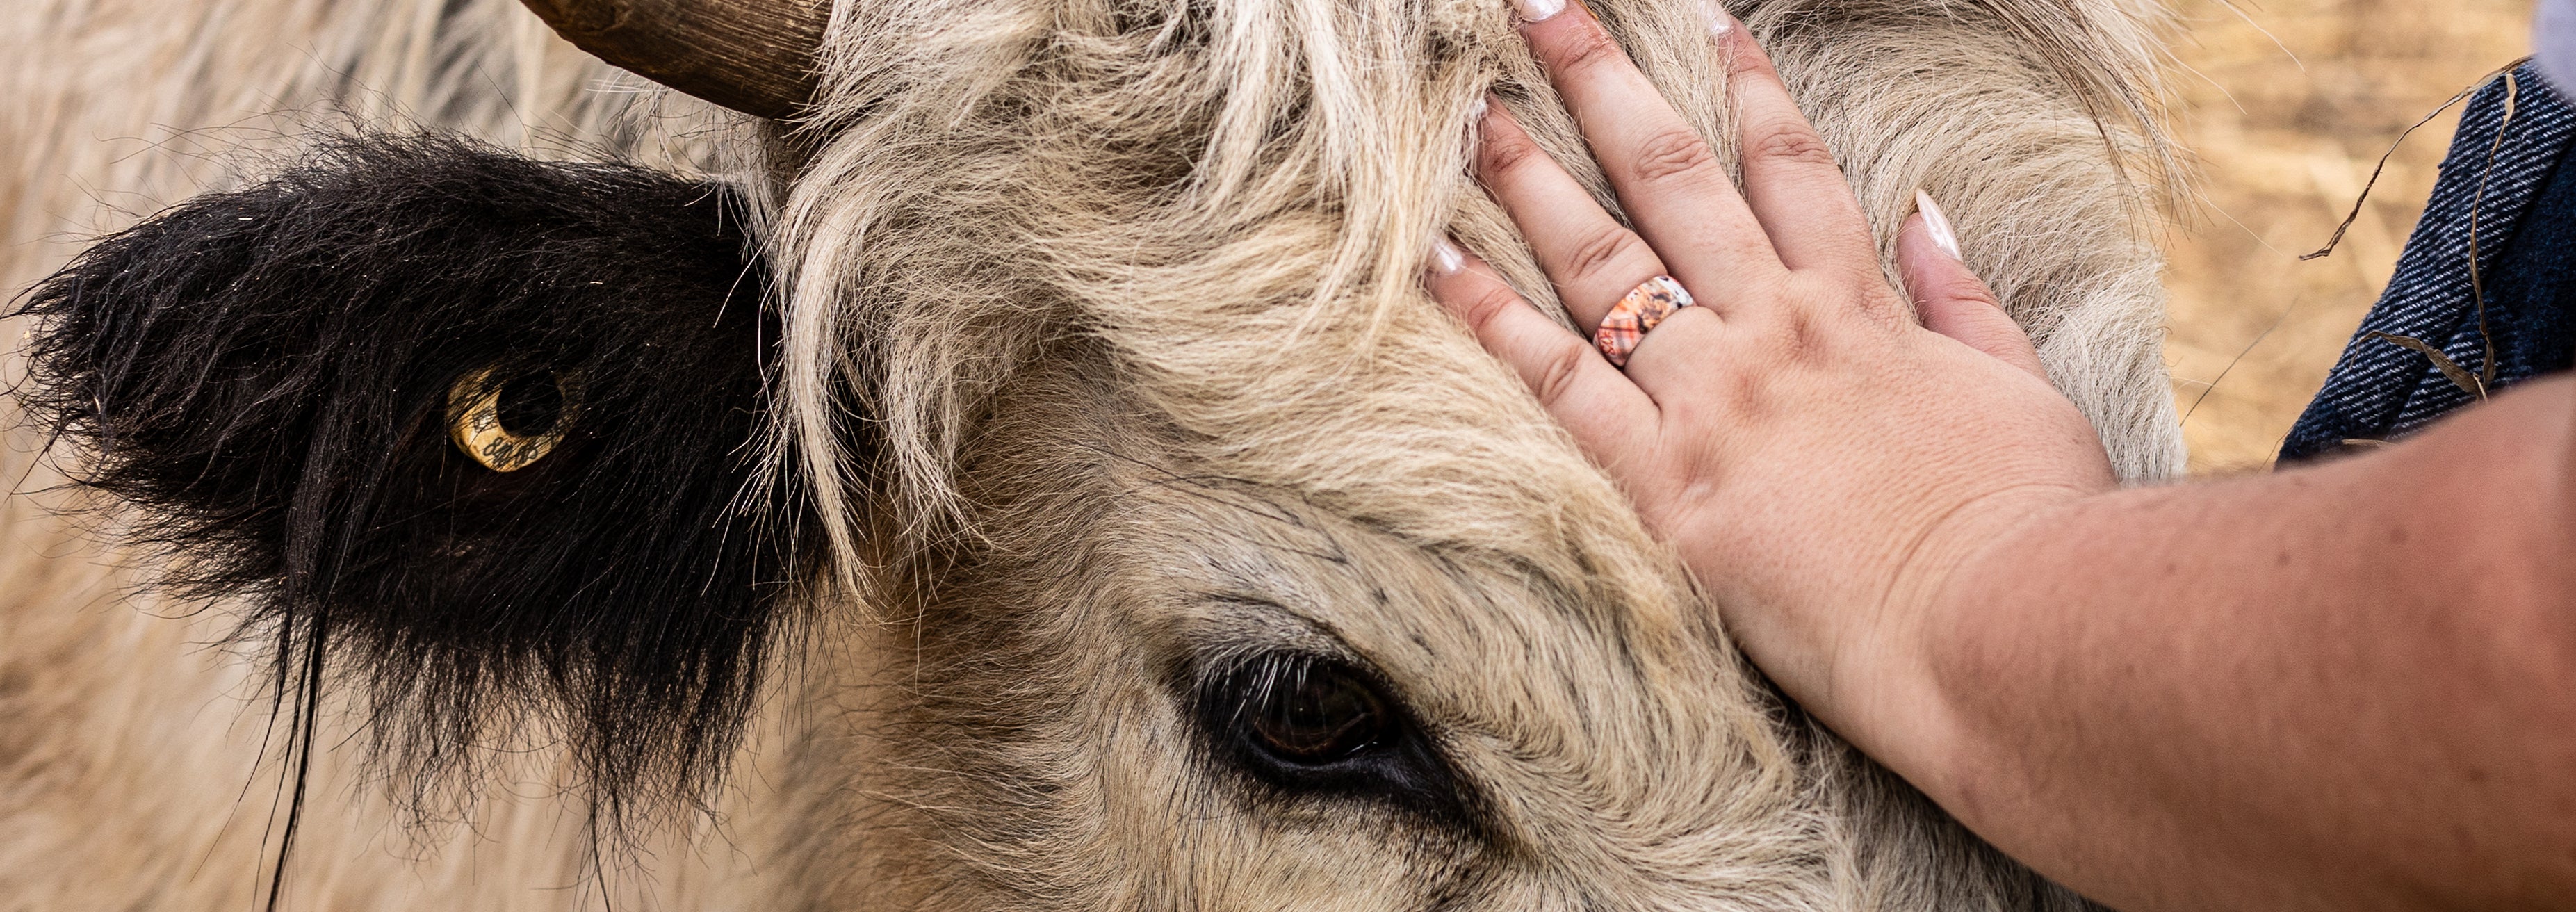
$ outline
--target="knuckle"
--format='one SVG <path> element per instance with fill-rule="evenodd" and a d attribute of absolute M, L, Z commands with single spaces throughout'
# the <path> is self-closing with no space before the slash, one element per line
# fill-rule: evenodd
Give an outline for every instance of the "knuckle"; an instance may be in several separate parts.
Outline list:
<path fill-rule="evenodd" d="M 1567 72 L 1584 70 L 1612 62 L 1625 60 L 1624 49 L 1604 30 L 1596 26 L 1580 30 L 1578 34 L 1566 40 L 1553 56 L 1556 69 Z"/>
<path fill-rule="evenodd" d="M 1793 312 L 1786 317 L 1782 332 L 1776 342 L 1779 356 L 1788 364 L 1805 365 L 1819 359 L 1824 345 L 1823 329 L 1812 315 L 1802 312 Z"/>
<path fill-rule="evenodd" d="M 1569 340 L 1557 346 L 1546 356 L 1533 386 L 1533 392 L 1544 406 L 1553 408 L 1570 397 L 1590 352 L 1587 346 Z"/>
<path fill-rule="evenodd" d="M 1811 368 L 1827 360 L 1836 347 L 1835 335 L 1846 328 L 1837 325 L 1841 315 L 1793 305 L 1763 319 L 1760 346 L 1763 361 L 1777 369 Z"/>
<path fill-rule="evenodd" d="M 1777 71 L 1766 53 L 1744 51 L 1744 45 L 1738 45 L 1736 51 L 1725 55 L 1725 71 L 1730 80 L 1740 78 L 1763 78 L 1778 79 Z"/>
<path fill-rule="evenodd" d="M 1645 249 L 1642 240 L 1632 232 L 1612 223 L 1570 250 L 1565 267 L 1568 279 L 1583 279 L 1606 275 L 1610 269 Z"/>
<path fill-rule="evenodd" d="M 1965 280 L 1957 283 L 1947 291 L 1951 300 L 1964 304 L 1984 306 L 2000 312 L 2006 311 L 2004 306 L 1997 295 L 1981 281 Z"/>
<path fill-rule="evenodd" d="M 1640 144 L 1635 155 L 1634 174 L 1640 181 L 1657 182 L 1680 176 L 1701 174 L 1717 164 L 1715 153 L 1701 137 L 1689 130 L 1676 128 L 1658 132 Z"/>
<path fill-rule="evenodd" d="M 1702 500 L 1721 488 L 1728 475 L 1726 464 L 1720 460 L 1704 458 L 1682 459 L 1673 483 L 1675 490 L 1683 493 L 1685 503 Z M 1725 426 L 1705 421 L 1692 421 L 1689 416 L 1678 416 L 1674 423 L 1683 426 Z M 1732 415 L 1719 420 L 1732 422 Z"/>
<path fill-rule="evenodd" d="M 1516 173 L 1524 167 L 1546 159 L 1545 153 L 1528 137 L 1515 131 L 1504 135 L 1487 137 L 1480 145 L 1479 156 L 1480 168 L 1487 176 L 1498 176 Z"/>
<path fill-rule="evenodd" d="M 1833 154 L 1821 137 L 1812 130 L 1798 125 L 1780 125 L 1756 134 L 1747 144 L 1746 155 L 1748 159 L 1785 164 L 1836 166 Z"/>
<path fill-rule="evenodd" d="M 1756 425 L 1767 421 L 1773 416 L 1770 389 L 1760 374 L 1747 371 L 1730 374 L 1710 399 L 1712 411 L 1726 416 L 1729 420 L 1747 425 Z"/>
<path fill-rule="evenodd" d="M 1509 308 L 1521 306 L 1519 296 L 1506 286 L 1495 285 L 1480 292 L 1459 310 L 1462 321 L 1477 335 L 1483 336 Z"/>

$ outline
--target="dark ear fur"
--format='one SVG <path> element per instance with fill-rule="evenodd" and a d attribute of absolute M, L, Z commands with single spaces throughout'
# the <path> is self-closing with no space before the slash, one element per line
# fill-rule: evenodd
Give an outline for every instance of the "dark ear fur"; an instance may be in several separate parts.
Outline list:
<path fill-rule="evenodd" d="M 322 686 L 345 669 L 366 676 L 379 755 L 426 788 L 532 714 L 560 725 L 613 813 L 638 792 L 693 795 L 740 736 L 790 582 L 806 567 L 794 497 L 754 464 L 773 323 L 761 306 L 766 275 L 743 233 L 738 200 L 721 187 L 624 165 L 541 163 L 453 138 L 421 135 L 340 137 L 280 176 L 241 191 L 200 197 L 101 242 L 28 293 L 25 310 L 36 315 L 30 412 L 83 453 L 81 480 L 134 505 L 132 536 L 168 547 L 175 558 L 163 584 L 191 597 L 242 596 L 253 611 L 239 635 L 273 642 L 289 716 L 307 746 Z M 507 374 L 551 370 L 578 379 L 568 433 L 552 452 L 518 472 L 493 472 L 460 450 L 447 435 L 447 393 L 458 378 L 489 366 Z"/>

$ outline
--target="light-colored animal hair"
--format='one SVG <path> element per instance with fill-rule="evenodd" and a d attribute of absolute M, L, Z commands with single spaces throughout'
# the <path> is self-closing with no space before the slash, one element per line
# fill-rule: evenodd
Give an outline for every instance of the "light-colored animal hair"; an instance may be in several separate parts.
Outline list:
<path fill-rule="evenodd" d="M 317 0 L 167 4 L 128 0 L 26 0 L 0 16 L 0 74 L 14 89 L 0 119 L 0 238 L 0 277 L 13 295 L 101 233 L 112 231 L 197 193 L 229 188 L 298 154 L 317 130 L 437 127 L 549 158 L 614 156 L 691 173 L 733 174 L 758 164 L 757 148 L 733 132 L 741 118 L 607 67 L 558 39 L 512 0 L 334 2 Z"/>
<path fill-rule="evenodd" d="M 711 808 L 643 841 L 650 876 L 603 875 L 555 752 L 517 754 L 455 824 L 410 832 L 355 759 L 327 754 L 291 897 L 306 906 L 577 907 L 597 893 L 531 888 L 601 880 L 620 903 L 862 905 L 1351 905 L 1407 876 L 1358 828 L 1313 841 L 1367 883 L 1297 882 L 1240 818 L 1158 816 L 1224 809 L 1154 747 L 1185 743 L 1139 643 L 1212 629 L 1332 649 L 1336 629 L 1461 723 L 1461 763 L 1491 777 L 1499 817 L 1551 839 L 1556 869 L 1496 888 L 1494 903 L 1515 908 L 2074 906 L 1772 697 L 1716 634 L 1678 566 L 1516 381 L 1418 290 L 1420 256 L 1443 231 L 1483 254 L 1544 308 L 1558 305 L 1501 211 L 1464 176 L 1472 102 L 1491 89 L 1599 196 L 1602 183 L 1497 0 L 1019 0 L 838 3 L 816 112 L 781 138 L 591 64 L 508 0 L 234 1 L 37 0 L 0 17 L 0 68 L 22 100 L 0 109 L 0 276 L 20 288 L 93 233 L 236 177 L 239 158 L 195 149 L 291 148 L 308 126 L 413 120 L 553 156 L 613 154 L 738 180 L 771 203 L 764 235 L 789 319 L 777 385 L 791 404 L 770 442 L 779 470 L 807 474 L 855 595 L 827 604 L 798 667 L 771 684 L 737 781 Z M 1971 263 L 2036 335 L 2052 377 L 2096 423 L 2125 478 L 2161 479 L 2181 465 L 2161 361 L 2152 210 L 2165 179 L 2145 0 L 1779 0 L 1739 5 L 1852 175 L 1884 246 L 1920 185 L 1950 209 Z M 238 908 L 257 897 L 264 789 L 263 718 L 229 709 L 259 691 L 251 661 L 195 648 L 224 621 L 129 614 L 130 556 L 90 550 L 27 497 L 0 515 L 0 783 L 0 906 Z M 1722 72 L 1695 0 L 1619 0 L 1597 10 L 1691 122 L 1729 151 Z M 1297 596 L 1322 618 L 1217 612 L 1175 580 L 1232 582 Z M 57 481 L 16 431 L 0 465 L 29 490 Z"/>
<path fill-rule="evenodd" d="M 1678 781 L 1590 757 L 1649 749 L 1656 735 L 1527 748 L 1562 769 L 1560 780 L 1512 780 L 1532 797 L 1588 788 L 1630 797 L 1703 782 L 1721 790 L 1640 813 L 1575 867 L 1619 871 L 1661 851 L 1694 887 L 1789 908 L 1974 895 L 1972 871 L 2000 871 L 1864 763 L 1766 720 L 1772 704 L 1730 657 L 1672 646 L 1702 637 L 1697 600 L 1612 487 L 1503 370 L 1419 290 L 1421 255 L 1444 230 L 1486 256 L 1544 307 L 1557 305 L 1502 213 L 1466 177 L 1468 111 L 1490 89 L 1597 192 L 1602 184 L 1499 3 L 1254 0 L 1212 4 L 1001 2 L 974 8 L 845 4 L 828 37 L 825 91 L 770 242 L 788 307 L 783 441 L 810 473 L 843 561 L 882 607 L 936 628 L 998 623 L 1010 605 L 1111 604 L 1156 582 L 1105 583 L 1106 569 L 1209 548 L 1228 520 L 1200 520 L 1149 495 L 1169 481 L 1079 463 L 1133 460 L 1351 522 L 1485 579 L 1511 579 L 1635 640 L 1681 651 L 1663 658 L 1728 682 L 1693 697 L 1636 685 L 1700 707 L 1678 718 L 1639 708 L 1616 725 L 1672 732 L 1662 749 L 1705 766 Z M 2158 346 L 2157 256 L 2146 236 L 2162 173 L 2144 10 L 2106 5 L 1815 3 L 1744 8 L 1854 177 L 1885 246 L 1919 185 L 1950 204 L 1972 264 L 2034 330 L 2055 379 L 2098 424 L 2125 478 L 2160 479 L 2180 465 Z M 950 728 L 912 747 L 952 763 L 905 792 L 947 839 L 957 866 L 1027 903 L 1120 904 L 1153 892 L 1076 858 L 1122 857 L 1096 774 L 1050 748 L 1117 704 L 1054 696 L 1137 673 L 1054 645 L 1101 638 L 1074 617 L 1034 616 L 1035 638 L 934 636 L 926 667 L 1010 667 L 1012 687 L 945 697 L 936 715 L 1004 718 L 1021 741 Z M 1693 124 L 1729 150 L 1721 61 L 1693 2 L 1604 3 L 1599 11 Z M 1487 593 L 1492 617 L 1460 627 L 1383 620 L 1440 656 L 1487 655 L 1419 674 L 1456 682 L 1497 667 L 1527 681 L 1599 672 L 1575 641 L 1541 659 L 1511 655 L 1483 638 L 1579 638 L 1538 606 Z M 1079 414 L 1026 412 L 1089 389 L 1132 438 L 1087 442 Z M 1528 708 L 1531 719 L 1606 713 L 1619 686 L 1602 677 L 1596 693 Z M 1014 571 L 989 577 L 942 576 L 959 552 L 1008 555 Z M 1114 534 L 1074 517 L 1087 509 L 1125 517 Z M 1354 589 L 1311 596 L 1318 605 L 1366 604 Z M 2025 40 L 2034 20 L 2065 32 L 2050 45 Z M 1601 889 L 1648 907 L 1657 889 Z M 1212 567 L 1176 569 L 1164 580 L 1226 575 Z M 1569 901 L 1534 885 L 1529 907 Z M 1108 549 L 1096 537 L 1153 542 Z M 1401 645 L 1393 630 L 1358 638 Z"/>
<path fill-rule="evenodd" d="M 1479 461 L 1422 438 L 1421 410 L 1529 411 L 1458 398 L 1518 395 L 1501 373 L 1476 366 L 1418 289 L 1419 258 L 1437 232 L 1452 231 L 1545 307 L 1556 302 L 1500 211 L 1465 178 L 1467 112 L 1482 91 L 1499 91 L 1542 144 L 1606 199 L 1602 182 L 1498 2 L 1267 0 L 1206 4 L 1011 1 L 973 7 L 853 3 L 840 9 L 827 43 L 826 92 L 806 130 L 820 145 L 789 193 L 772 245 L 788 288 L 787 436 L 828 518 L 853 517 L 861 479 L 882 468 L 908 531 L 955 531 L 955 454 L 993 393 L 1053 338 L 1077 334 L 1117 350 L 1120 376 L 1233 468 L 1354 505 L 1409 503 L 1454 522 L 1465 503 L 1444 495 L 1444 481 Z M 2144 5 L 2014 0 L 1915 4 L 1806 0 L 1739 9 L 1768 45 L 1855 181 L 1886 249 L 1919 186 L 1953 212 L 1971 263 L 2034 334 L 2053 378 L 2097 423 L 2123 477 L 2155 480 L 2178 471 L 2181 456 L 2160 358 L 2159 260 L 2145 230 L 2171 169 L 2159 128 L 2149 11 Z M 1604 5 L 1600 14 L 1693 125 L 1729 150 L 1723 69 L 1694 0 Z M 885 441 L 883 465 L 861 465 L 848 442 L 857 433 Z M 857 533 L 845 522 L 832 535 L 853 566 Z M 1472 392 L 1452 370 L 1478 371 Z"/>

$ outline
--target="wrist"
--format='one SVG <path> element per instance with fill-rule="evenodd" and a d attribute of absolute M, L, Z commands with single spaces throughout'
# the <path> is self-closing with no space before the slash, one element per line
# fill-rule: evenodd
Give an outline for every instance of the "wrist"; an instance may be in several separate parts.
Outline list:
<path fill-rule="evenodd" d="M 1960 654 L 1976 652 L 2011 634 L 1978 608 L 2009 597 L 2001 588 L 2017 577 L 2017 562 L 2032 550 L 2027 543 L 2050 534 L 2086 503 L 2110 490 L 2109 486 L 2035 483 L 2000 489 L 1959 505 L 1926 528 L 1904 552 L 1884 591 L 1868 611 L 1856 613 L 1832 659 L 1824 702 L 1832 708 L 1825 718 L 1849 741 L 1945 804 L 1969 785 L 1954 775 L 1976 751 L 1962 712 L 1975 684 L 1945 671 Z"/>

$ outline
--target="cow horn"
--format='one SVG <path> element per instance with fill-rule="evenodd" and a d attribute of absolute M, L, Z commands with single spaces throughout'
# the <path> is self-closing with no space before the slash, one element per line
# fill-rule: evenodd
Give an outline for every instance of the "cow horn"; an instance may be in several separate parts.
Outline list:
<path fill-rule="evenodd" d="M 793 116 L 807 104 L 817 89 L 814 62 L 830 12 L 830 0 L 521 0 L 563 38 L 596 57 L 682 92 L 740 112 L 776 119 Z"/>

